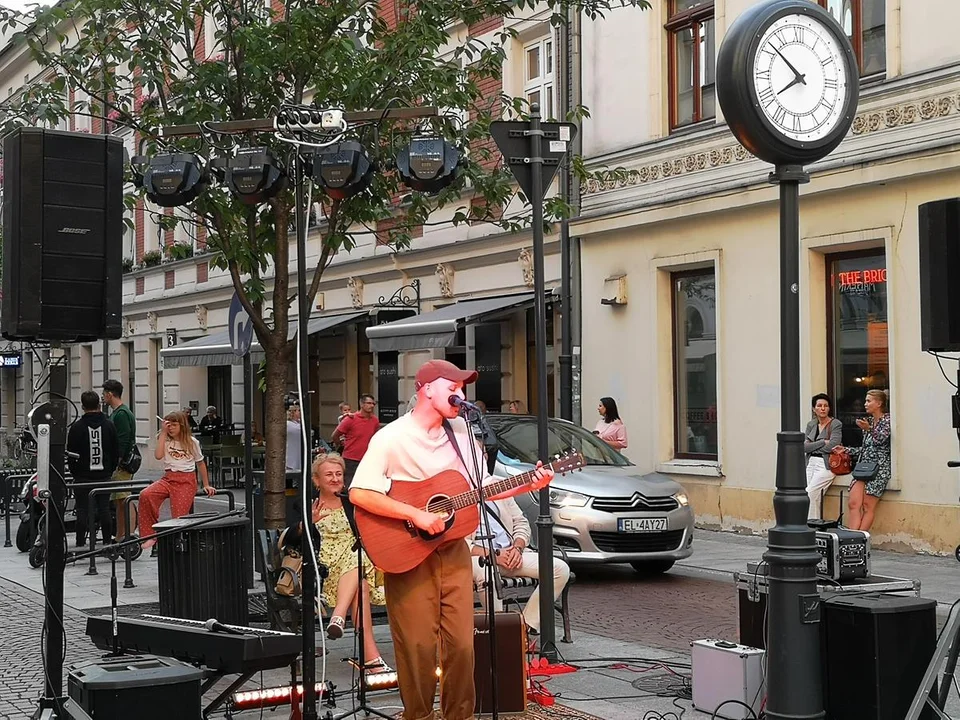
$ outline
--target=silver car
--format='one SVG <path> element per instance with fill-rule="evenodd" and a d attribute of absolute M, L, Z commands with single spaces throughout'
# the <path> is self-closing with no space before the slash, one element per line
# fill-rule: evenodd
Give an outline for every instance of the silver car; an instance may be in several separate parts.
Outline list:
<path fill-rule="evenodd" d="M 584 455 L 586 465 L 582 470 L 555 478 L 550 487 L 550 501 L 555 545 L 564 548 L 570 561 L 578 563 L 630 563 L 639 573 L 665 573 L 679 560 L 692 554 L 694 513 L 681 486 L 660 473 L 640 474 L 629 460 L 588 431 L 568 421 L 551 418 L 548 422 L 548 456 L 573 448 Z M 495 475 L 510 476 L 530 469 L 537 460 L 537 421 L 533 416 L 492 414 L 485 416 L 499 443 Z M 537 534 L 538 493 L 527 493 L 515 497 Z"/>

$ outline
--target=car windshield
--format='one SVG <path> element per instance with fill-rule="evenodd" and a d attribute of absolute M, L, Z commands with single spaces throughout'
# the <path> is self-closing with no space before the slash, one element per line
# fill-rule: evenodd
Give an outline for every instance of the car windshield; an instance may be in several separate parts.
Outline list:
<path fill-rule="evenodd" d="M 551 457 L 571 449 L 577 450 L 583 455 L 587 465 L 624 467 L 631 464 L 628 460 L 594 435 L 581 427 L 566 423 L 548 422 L 548 456 Z M 535 464 L 538 459 L 537 422 L 532 418 L 511 418 L 507 416 L 488 416 L 488 422 L 498 438 L 501 452 L 506 458 L 519 463 Z"/>

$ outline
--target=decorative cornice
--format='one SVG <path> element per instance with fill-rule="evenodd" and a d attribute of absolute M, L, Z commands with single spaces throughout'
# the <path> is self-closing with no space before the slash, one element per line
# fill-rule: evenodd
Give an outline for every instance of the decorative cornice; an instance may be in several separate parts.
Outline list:
<path fill-rule="evenodd" d="M 602 171 L 594 178 L 587 180 L 583 190 L 584 196 L 661 181 L 753 159 L 752 155 L 738 143 L 722 147 L 689 153 L 646 164 L 638 168 Z M 862 112 L 855 117 L 850 132 L 850 136 L 860 136 L 953 115 L 960 114 L 960 93 L 953 92 L 948 94 L 941 94 L 923 99 Z"/>

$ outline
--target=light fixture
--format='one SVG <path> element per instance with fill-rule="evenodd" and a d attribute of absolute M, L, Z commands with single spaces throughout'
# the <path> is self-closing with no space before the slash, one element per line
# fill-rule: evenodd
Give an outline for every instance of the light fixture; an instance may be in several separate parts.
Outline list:
<path fill-rule="evenodd" d="M 223 181 L 234 195 L 243 203 L 249 205 L 257 205 L 279 193 L 286 186 L 286 172 L 271 150 L 265 147 L 241 149 L 236 155 L 226 160 L 223 172 Z"/>
<path fill-rule="evenodd" d="M 398 687 L 398 677 L 396 672 L 392 672 L 369 673 L 364 676 L 365 683 L 368 690 L 384 690 Z"/>
<path fill-rule="evenodd" d="M 455 180 L 460 160 L 460 150 L 439 136 L 415 136 L 409 145 L 400 150 L 396 157 L 396 164 L 402 180 L 405 184 L 415 190 L 433 195 L 448 186 Z"/>
<path fill-rule="evenodd" d="M 312 173 L 314 180 L 323 187 L 327 195 L 334 199 L 343 200 L 358 194 L 370 186 L 375 169 L 375 165 L 362 145 L 355 141 L 345 141 L 319 151 L 314 155 Z"/>
<path fill-rule="evenodd" d="M 175 207 L 184 205 L 195 199 L 209 185 L 209 176 L 196 155 L 188 153 L 168 153 L 151 157 L 141 156 L 134 157 L 131 162 L 135 186 L 144 188 L 148 198 L 153 204 L 163 207 Z"/>
<path fill-rule="evenodd" d="M 235 693 L 229 701 L 229 707 L 235 711 L 289 705 L 300 700 L 304 693 L 304 687 L 301 683 L 295 687 L 291 686 L 282 686 Z M 332 694 L 332 689 L 328 687 L 329 683 L 319 683 L 315 685 L 317 698 L 322 700 Z"/>

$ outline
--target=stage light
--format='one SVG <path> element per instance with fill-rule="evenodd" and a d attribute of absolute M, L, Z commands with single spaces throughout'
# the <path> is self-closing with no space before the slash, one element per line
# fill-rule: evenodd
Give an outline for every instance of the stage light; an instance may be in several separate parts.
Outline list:
<path fill-rule="evenodd" d="M 375 164 L 360 143 L 353 141 L 345 141 L 319 151 L 314 155 L 312 174 L 315 181 L 322 186 L 327 195 L 335 199 L 343 200 L 362 192 L 370 185 L 375 169 Z"/>
<path fill-rule="evenodd" d="M 234 195 L 246 205 L 257 205 L 279 193 L 286 186 L 286 172 L 271 150 L 265 147 L 242 149 L 236 155 L 227 159 L 223 174 L 223 181 Z"/>
<path fill-rule="evenodd" d="M 262 708 L 275 707 L 289 704 L 302 698 L 304 692 L 302 683 L 295 686 L 286 686 L 239 692 L 234 694 L 228 703 L 230 708 L 235 711 Z M 318 700 L 326 699 L 332 691 L 327 684 L 317 682 L 315 687 Z M 295 697 L 291 696 L 295 692 Z"/>
<path fill-rule="evenodd" d="M 163 207 L 175 207 L 184 205 L 195 199 L 209 185 L 209 176 L 196 155 L 187 153 L 169 153 L 151 157 L 141 156 L 134 157 L 131 162 L 135 186 L 143 187 L 149 200 L 156 205 Z"/>
<path fill-rule="evenodd" d="M 436 193 L 448 186 L 455 180 L 460 160 L 460 150 L 438 136 L 418 136 L 413 139 L 409 146 L 403 148 L 396 156 L 396 164 L 402 180 L 405 184 L 415 190 L 430 194 Z"/>
<path fill-rule="evenodd" d="M 396 672 L 382 672 L 378 673 L 365 674 L 365 680 L 367 689 L 372 690 L 384 690 L 398 687 L 398 677 Z"/>

